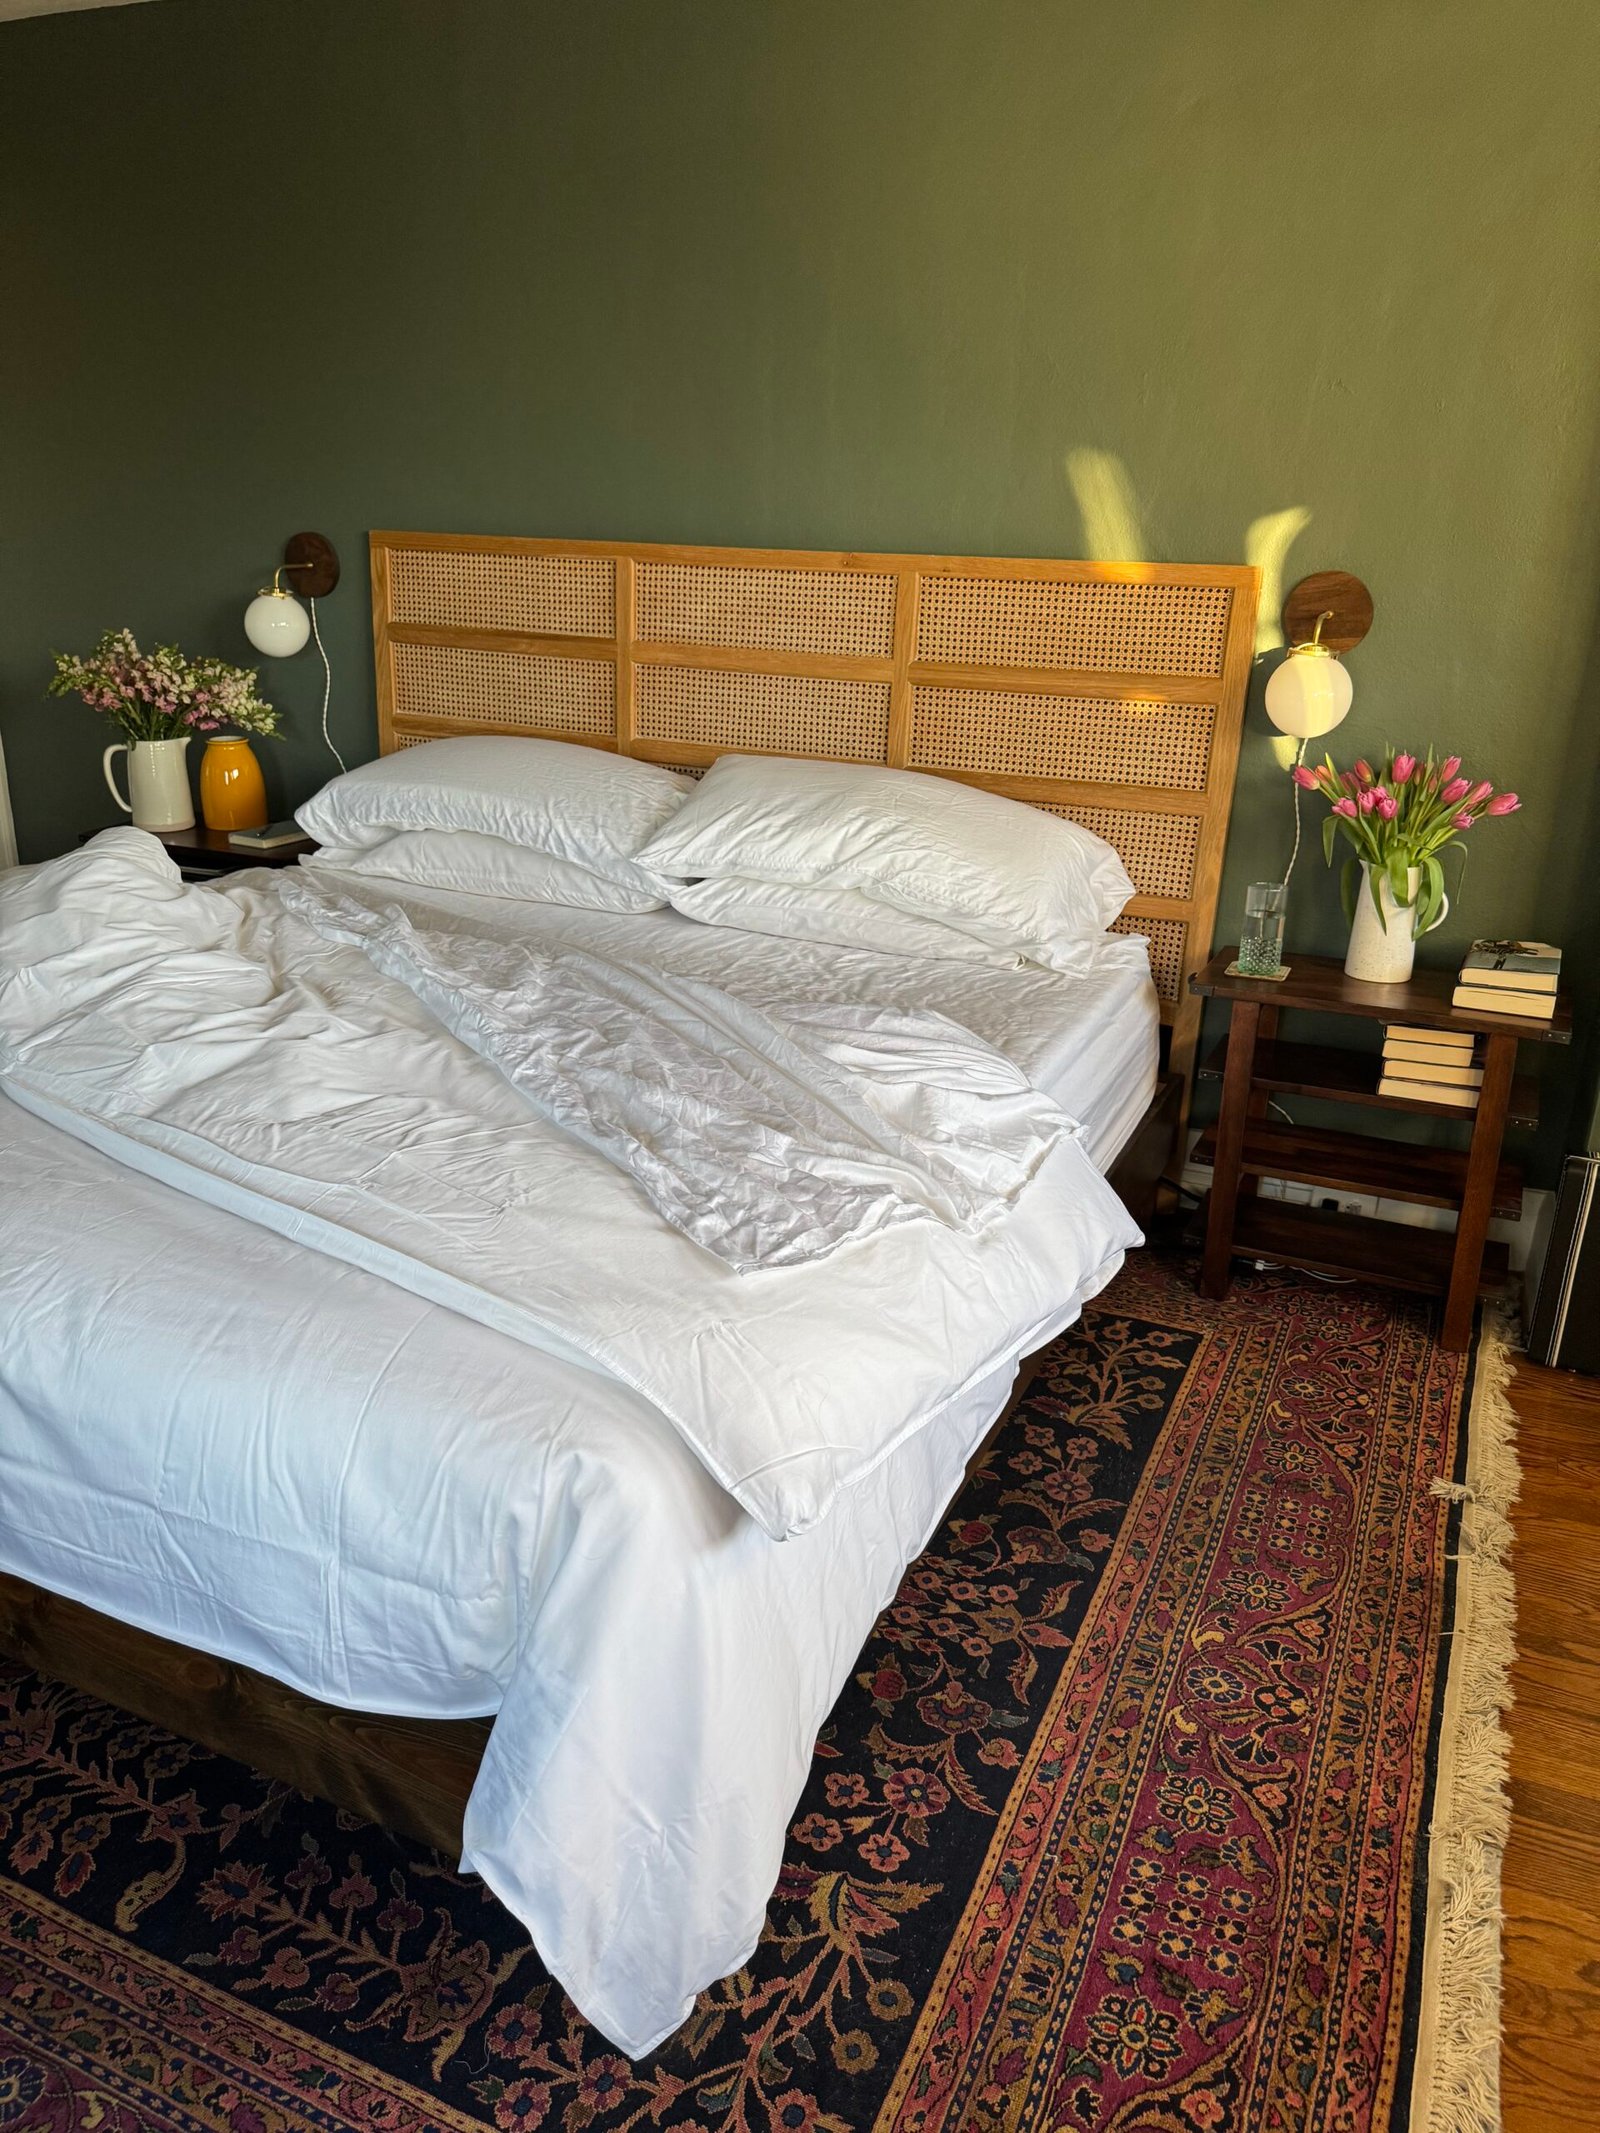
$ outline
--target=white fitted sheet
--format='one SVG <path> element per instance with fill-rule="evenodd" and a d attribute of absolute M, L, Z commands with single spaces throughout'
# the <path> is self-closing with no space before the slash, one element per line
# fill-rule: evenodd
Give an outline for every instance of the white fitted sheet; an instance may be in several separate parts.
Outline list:
<path fill-rule="evenodd" d="M 465 1858 L 512 1908 L 583 2012 L 628 2052 L 647 2051 L 683 2019 L 696 1991 L 741 1962 L 756 1938 L 815 1737 L 873 1619 L 933 1527 L 1010 1386 L 1009 1367 L 977 1385 L 852 1489 L 816 1529 L 778 1546 L 744 1515 L 639 1393 L 128 1170 L 3 1101 L 0 1108 L 0 1559 L 8 1569 L 156 1633 L 263 1669 L 328 1702 L 428 1717 L 499 1713 L 467 1819 Z M 630 928 L 632 951 L 766 998 L 870 998 L 935 1006 L 1002 1044 L 1080 1118 L 1102 1101 L 1101 1150 L 1143 1110 L 1117 1082 L 1154 1068 L 1154 996 L 1121 952 L 1108 983 L 915 964 L 698 928 L 674 915 L 624 920 L 539 913 L 542 933 Z M 528 924 L 523 907 L 491 908 L 482 921 L 494 930 Z M 1130 1043 L 1107 1002 L 1118 996 L 1143 1035 Z M 336 1529 L 337 1549 L 307 1542 Z"/>

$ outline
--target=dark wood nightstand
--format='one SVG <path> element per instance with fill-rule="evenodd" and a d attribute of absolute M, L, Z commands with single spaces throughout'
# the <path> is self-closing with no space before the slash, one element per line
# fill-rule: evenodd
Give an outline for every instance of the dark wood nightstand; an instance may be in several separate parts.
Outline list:
<path fill-rule="evenodd" d="M 1213 1168 L 1200 1287 L 1210 1297 L 1226 1295 L 1233 1256 L 1260 1257 L 1319 1273 L 1380 1281 L 1445 1296 L 1442 1345 L 1458 1353 L 1468 1346 L 1477 1295 L 1504 1285 L 1505 1248 L 1485 1246 L 1490 1216 L 1520 1211 L 1522 1174 L 1500 1154 L 1506 1123 L 1530 1124 L 1537 1116 L 1534 1084 L 1514 1075 L 1518 1041 L 1571 1043 L 1571 1006 L 1563 993 L 1551 1022 L 1453 1009 L 1454 973 L 1425 970 L 1402 985 L 1375 986 L 1350 979 L 1334 959 L 1296 955 L 1286 980 L 1265 982 L 1226 974 L 1238 951 L 1228 947 L 1190 979 L 1193 993 L 1231 1001 L 1228 1038 L 1202 1068 L 1223 1078 L 1221 1112 L 1193 1153 Z M 1484 1076 L 1476 1113 L 1378 1093 L 1378 1056 L 1332 1046 L 1277 1041 L 1278 1017 L 1284 1008 L 1473 1032 L 1484 1036 Z M 1297 1094 L 1338 1102 L 1462 1119 L 1472 1127 L 1469 1149 L 1435 1148 L 1345 1131 L 1273 1123 L 1266 1115 L 1271 1094 Z M 1457 1211 L 1455 1235 L 1257 1197 L 1257 1180 L 1264 1175 Z"/>
<path fill-rule="evenodd" d="M 252 867 L 285 867 L 293 864 L 319 847 L 309 835 L 261 854 L 229 845 L 227 832 L 208 829 L 198 824 L 186 830 L 155 832 L 186 879 L 206 879 Z M 80 832 L 80 844 L 98 831 Z"/>

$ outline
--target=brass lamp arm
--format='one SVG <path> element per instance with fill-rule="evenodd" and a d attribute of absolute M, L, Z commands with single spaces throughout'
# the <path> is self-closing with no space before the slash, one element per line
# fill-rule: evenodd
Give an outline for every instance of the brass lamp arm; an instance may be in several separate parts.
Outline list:
<path fill-rule="evenodd" d="M 284 570 L 309 570 L 317 567 L 313 562 L 283 562 L 274 569 L 272 586 L 260 588 L 261 595 L 282 598 L 290 597 L 279 581 Z"/>

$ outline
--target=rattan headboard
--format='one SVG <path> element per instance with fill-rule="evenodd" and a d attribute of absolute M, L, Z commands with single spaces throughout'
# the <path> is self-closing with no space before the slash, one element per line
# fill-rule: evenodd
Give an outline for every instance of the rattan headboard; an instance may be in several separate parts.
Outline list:
<path fill-rule="evenodd" d="M 1078 820 L 1117 847 L 1139 891 L 1118 928 L 1147 934 L 1175 1070 L 1190 1076 L 1200 1011 L 1186 984 L 1210 950 L 1253 644 L 1258 575 L 1252 568 L 774 551 L 378 532 L 370 537 L 381 750 L 460 732 L 505 732 L 565 738 L 693 770 L 732 750 L 855 760 L 956 777 Z"/>

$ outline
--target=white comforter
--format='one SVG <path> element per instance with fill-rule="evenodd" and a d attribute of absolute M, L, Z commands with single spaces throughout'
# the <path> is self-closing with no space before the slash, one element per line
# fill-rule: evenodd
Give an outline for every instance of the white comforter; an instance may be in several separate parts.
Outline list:
<path fill-rule="evenodd" d="M 520 1092 L 445 1030 L 407 988 L 377 974 L 358 950 L 325 942 L 269 895 L 252 905 L 184 886 L 156 840 L 124 829 L 0 886 L 0 1078 L 16 1101 L 121 1160 L 409 1287 L 542 1349 L 586 1359 L 639 1390 L 671 1421 L 717 1479 L 775 1539 L 808 1530 L 834 1500 L 969 1385 L 1047 1338 L 1064 1320 L 1063 1300 L 1103 1285 L 1138 1232 L 1073 1135 L 1057 1139 L 1006 1217 L 970 1235 L 935 1219 L 889 1227 L 815 1263 L 738 1273 L 662 1221 L 632 1178 L 532 1109 Z M 728 1126 L 757 1159 L 766 1125 L 751 1081 L 745 1112 Z"/>
<path fill-rule="evenodd" d="M 282 905 L 325 940 L 359 948 L 377 969 L 406 986 L 454 1035 L 494 1066 L 535 1110 L 630 1174 L 663 1220 L 740 1271 L 805 1264 L 904 1221 L 933 1219 L 972 1233 L 999 1219 L 1072 1122 L 998 1051 L 940 1015 L 845 1003 L 792 1003 L 764 1012 L 721 987 L 574 950 L 484 940 L 453 926 L 412 920 L 400 907 L 330 890 L 316 881 L 285 884 Z"/>
<path fill-rule="evenodd" d="M 642 1396 L 571 1355 L 559 1358 L 438 1309 L 395 1285 L 106 1164 L 88 1148 L 3 1105 L 0 1113 L 0 1557 L 6 1567 L 154 1630 L 255 1665 L 336 1703 L 438 1716 L 500 1710 L 468 1819 L 466 1857 L 520 1918 L 581 2009 L 628 2052 L 644 2052 L 681 2021 L 697 1989 L 736 1965 L 754 1942 L 815 1734 L 873 1617 L 938 1515 L 1011 1374 L 1005 1358 L 886 1462 L 863 1474 L 805 1537 L 774 1547 Z M 180 899 L 204 936 L 215 903 L 246 950 L 284 938 L 273 882 L 258 876 L 225 895 Z M 1064 1323 L 1114 1268 L 1133 1229 L 1119 1211 L 1094 1250 L 1059 1261 L 1054 1313 Z M 200 1015 L 179 1055 L 202 1084 L 205 1056 L 233 1058 L 238 1035 Z M 114 907 L 88 899 L 84 930 L 107 941 L 106 971 L 127 947 Z M 822 1300 L 812 1344 L 843 1378 L 856 1366 Z M 113 1015 L 79 1026 L 87 1065 L 96 1042 L 126 1047 Z M 325 951 L 308 942 L 305 1001 L 327 1002 Z M 18 977 L 23 1017 L 36 1005 L 36 980 Z M 882 1238 L 844 1255 L 870 1266 Z"/>

